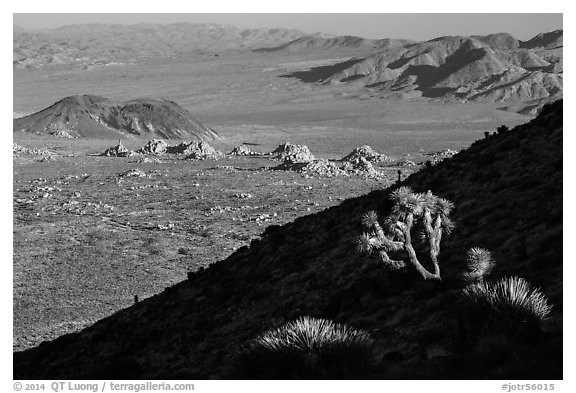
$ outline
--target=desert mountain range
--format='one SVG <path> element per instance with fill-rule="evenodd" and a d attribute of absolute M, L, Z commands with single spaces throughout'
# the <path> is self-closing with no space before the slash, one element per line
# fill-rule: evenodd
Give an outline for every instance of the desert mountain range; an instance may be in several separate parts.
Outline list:
<path fill-rule="evenodd" d="M 212 140 L 218 138 L 218 134 L 195 119 L 185 110 L 175 103 L 167 100 L 146 98 L 117 103 L 107 98 L 90 95 L 67 97 L 47 108 L 34 114 L 13 120 L 13 131 L 71 137 L 114 138 L 130 136 L 150 138 Z"/>
<path fill-rule="evenodd" d="M 315 83 L 352 85 L 360 89 L 367 89 L 378 96 L 423 97 L 471 101 L 508 102 L 522 102 L 524 107 L 517 109 L 522 113 L 535 114 L 537 109 L 545 103 L 562 98 L 563 67 L 562 56 L 562 30 L 541 34 L 524 43 L 505 33 L 470 37 L 442 37 L 429 41 L 416 43 L 397 41 L 371 42 L 379 52 L 362 58 L 355 58 L 331 67 L 324 67 L 319 75 L 315 69 Z M 320 41 L 329 46 L 333 39 L 316 39 L 315 46 L 322 47 Z M 274 50 L 290 50 L 292 45 L 300 46 L 299 39 L 288 45 Z M 359 46 L 370 44 L 364 41 L 352 43 Z M 304 80 L 307 72 L 303 72 L 298 75 Z"/>
<path fill-rule="evenodd" d="M 334 52 L 344 53 L 348 59 L 331 65 L 313 68 L 306 68 L 289 74 L 304 81 L 371 97 L 426 98 L 452 101 L 493 102 L 500 103 L 502 109 L 534 116 L 544 104 L 563 98 L 563 30 L 558 30 L 539 34 L 527 41 L 521 41 L 506 33 L 467 37 L 455 36 L 440 37 L 422 42 L 399 39 L 371 39 L 349 36 L 334 36 L 322 33 L 306 34 L 298 30 L 278 29 L 244 29 L 225 25 L 180 23 L 168 25 L 141 24 L 137 25 L 72 25 L 50 30 L 29 31 L 14 27 L 13 65 L 18 69 L 35 69 L 47 67 L 88 67 L 95 65 L 133 64 L 156 58 L 162 59 L 196 56 L 221 56 L 231 52 L 255 56 L 283 56 L 297 53 L 303 56 L 324 54 L 335 59 Z"/>
<path fill-rule="evenodd" d="M 321 50 L 343 48 L 359 48 L 388 49 L 401 47 L 415 43 L 416 41 L 400 39 L 369 39 L 353 36 L 336 36 L 321 33 L 306 35 L 276 47 L 254 49 L 257 52 L 266 52 L 289 51 L 294 52 L 312 50 Z"/>
<path fill-rule="evenodd" d="M 356 253 L 356 238 L 363 230 L 361 219 L 366 210 L 374 210 L 383 216 L 389 214 L 392 204 L 388 197 L 395 187 L 347 200 L 339 205 L 284 225 L 267 227 L 261 238 L 238 250 L 226 259 L 194 273 L 186 280 L 111 316 L 78 333 L 66 335 L 32 349 L 14 354 L 14 379 L 196 379 L 225 378 L 231 357 L 239 347 L 262 332 L 304 315 L 327 318 L 367 330 L 373 335 L 379 364 L 368 378 L 411 379 L 562 379 L 562 147 L 563 115 L 562 100 L 543 108 L 539 116 L 528 123 L 478 141 L 455 156 L 414 174 L 397 186 L 409 186 L 419 193 L 428 190 L 454 203 L 455 232 L 443 238 L 440 259 L 443 271 L 443 282 L 434 284 L 427 283 L 407 272 L 388 272 L 378 258 Z M 483 247 L 492 251 L 497 265 L 488 279 L 514 275 L 522 277 L 543 291 L 553 306 L 552 322 L 537 340 L 522 341 L 520 331 L 517 343 L 495 341 L 479 343 L 478 347 L 461 347 L 456 312 L 462 289 L 465 253 L 471 247 Z"/>

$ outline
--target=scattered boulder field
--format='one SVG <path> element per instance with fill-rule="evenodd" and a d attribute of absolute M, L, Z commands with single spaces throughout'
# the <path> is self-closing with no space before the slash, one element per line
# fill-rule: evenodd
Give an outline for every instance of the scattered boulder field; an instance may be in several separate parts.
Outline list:
<path fill-rule="evenodd" d="M 183 156 L 184 159 L 199 160 L 217 160 L 223 157 L 223 153 L 217 150 L 206 142 L 199 141 L 183 142 L 176 145 L 169 145 L 166 141 L 155 139 L 147 142 L 146 145 L 135 151 L 128 150 L 120 140 L 118 145 L 109 148 L 99 155 L 109 157 L 131 157 L 135 155 L 150 155 L 159 156 L 168 155 Z"/>
<path fill-rule="evenodd" d="M 301 173 L 306 177 L 312 176 L 328 178 L 332 177 L 356 175 L 367 178 L 374 178 L 385 177 L 390 174 L 382 172 L 382 168 L 417 167 L 416 163 L 408 160 L 398 161 L 384 154 L 377 152 L 368 145 L 358 147 L 340 160 L 330 160 L 317 158 L 312 154 L 307 146 L 285 142 L 272 151 L 261 153 L 252 151 L 244 145 L 234 147 L 230 153 L 225 154 L 217 150 L 206 142 L 182 142 L 177 145 L 169 145 L 165 140 L 149 140 L 146 145 L 135 151 L 131 151 L 124 147 L 120 141 L 118 145 L 109 148 L 100 155 L 110 157 L 131 157 L 135 155 L 151 155 L 160 156 L 167 155 L 184 156 L 183 158 L 189 160 L 217 160 L 225 157 L 229 158 L 242 157 L 264 158 L 282 162 L 278 165 L 269 168 L 273 170 L 295 171 Z M 426 161 L 428 165 L 434 165 L 446 158 L 452 157 L 457 151 L 446 149 L 439 152 L 422 152 L 423 156 L 431 159 Z"/>

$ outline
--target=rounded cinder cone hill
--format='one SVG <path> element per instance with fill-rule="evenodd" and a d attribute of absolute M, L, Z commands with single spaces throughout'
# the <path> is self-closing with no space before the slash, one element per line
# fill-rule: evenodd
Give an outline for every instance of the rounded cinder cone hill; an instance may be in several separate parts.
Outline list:
<path fill-rule="evenodd" d="M 64 131 L 74 137 L 99 138 L 114 138 L 128 135 L 147 138 L 212 140 L 219 138 L 218 134 L 198 121 L 187 111 L 174 102 L 162 99 L 146 98 L 122 102 L 115 102 L 107 98 L 89 95 L 67 97 L 39 112 L 17 119 L 13 120 L 13 131 L 44 134 L 53 134 Z"/>

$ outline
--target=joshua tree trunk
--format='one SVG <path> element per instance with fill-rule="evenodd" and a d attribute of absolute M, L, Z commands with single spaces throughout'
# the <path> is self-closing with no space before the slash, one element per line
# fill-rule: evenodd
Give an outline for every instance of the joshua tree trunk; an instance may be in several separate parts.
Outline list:
<path fill-rule="evenodd" d="M 429 244 L 430 256 L 434 265 L 434 273 L 429 272 L 419 261 L 416 253 L 412 245 L 411 232 L 413 224 L 413 214 L 409 213 L 406 219 L 406 223 L 397 222 L 397 225 L 402 232 L 404 237 L 404 248 L 408 255 L 408 261 L 422 277 L 424 280 L 441 280 L 439 265 L 437 260 L 437 256 L 439 252 L 439 241 L 437 244 L 434 237 L 427 235 Z"/>
<path fill-rule="evenodd" d="M 429 257 L 433 264 L 434 268 L 434 275 L 440 279 L 440 267 L 438 261 L 438 256 L 440 252 L 440 244 L 442 236 L 442 223 L 441 218 L 439 215 L 432 221 L 432 216 L 429 210 L 425 209 L 423 217 L 423 221 L 426 235 L 429 245 Z"/>

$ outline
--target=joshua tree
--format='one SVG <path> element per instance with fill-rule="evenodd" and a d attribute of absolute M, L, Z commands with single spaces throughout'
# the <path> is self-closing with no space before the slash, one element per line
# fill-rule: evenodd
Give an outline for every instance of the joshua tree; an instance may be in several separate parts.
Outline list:
<path fill-rule="evenodd" d="M 414 269 L 426 280 L 441 280 L 438 258 L 443 233 L 449 234 L 455 226 L 449 216 L 454 204 L 446 199 L 435 196 L 429 191 L 425 193 L 414 193 L 409 187 L 401 187 L 391 193 L 390 198 L 394 203 L 391 213 L 384 221 L 384 230 L 379 223 L 377 214 L 372 210 L 363 216 L 362 223 L 372 231 L 360 235 L 357 241 L 359 251 L 371 253 L 377 252 L 384 263 L 391 269 L 395 270 L 405 268 L 407 265 Z M 428 271 L 419 261 L 414 246 L 414 241 L 423 243 L 433 267 L 433 272 Z M 392 259 L 389 254 L 397 255 L 399 259 Z M 414 238 L 415 233 L 418 237 Z"/>
<path fill-rule="evenodd" d="M 474 247 L 467 252 L 467 258 L 466 260 L 468 271 L 464 273 L 463 279 L 469 283 L 482 281 L 492 270 L 494 266 L 494 261 L 491 254 L 488 250 L 482 248 Z"/>

